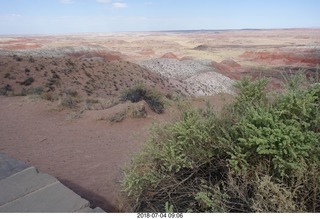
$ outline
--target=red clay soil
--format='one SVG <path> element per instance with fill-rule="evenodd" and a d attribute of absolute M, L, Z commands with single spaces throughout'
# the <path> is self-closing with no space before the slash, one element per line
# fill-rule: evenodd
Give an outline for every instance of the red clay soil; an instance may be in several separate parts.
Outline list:
<path fill-rule="evenodd" d="M 303 50 L 299 51 L 283 52 L 282 51 L 270 52 L 263 52 L 247 51 L 243 53 L 240 57 L 243 58 L 248 59 L 252 61 L 263 63 L 279 65 L 295 65 L 293 64 L 299 65 L 304 64 L 311 67 L 315 67 L 316 65 L 320 63 L 320 58 L 319 54 L 317 55 L 315 50 L 309 50 L 301 51 Z"/>
<path fill-rule="evenodd" d="M 164 58 L 173 59 L 179 60 L 178 56 L 171 52 L 169 52 L 165 54 L 160 58 Z"/>
<path fill-rule="evenodd" d="M 122 178 L 122 170 L 127 162 L 128 165 L 133 154 L 139 151 L 147 135 L 147 128 L 151 123 L 151 119 L 128 119 L 120 123 L 112 124 L 107 121 L 97 121 L 90 113 L 84 114 L 83 118 L 72 120 L 67 120 L 67 111 L 62 111 L 56 110 L 55 103 L 42 100 L 33 100 L 23 97 L 0 97 L 0 151 L 6 153 L 31 165 L 35 166 L 39 169 L 58 178 L 61 182 L 84 198 L 90 201 L 93 206 L 99 206 L 109 213 L 117 210 L 117 200 L 115 200 L 119 187 L 119 182 Z"/>

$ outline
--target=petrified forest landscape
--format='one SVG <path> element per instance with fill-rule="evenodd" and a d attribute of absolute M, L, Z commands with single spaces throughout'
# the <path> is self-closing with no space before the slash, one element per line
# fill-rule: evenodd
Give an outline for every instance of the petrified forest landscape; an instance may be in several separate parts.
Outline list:
<path fill-rule="evenodd" d="M 184 194 L 178 189 L 172 191 L 172 201 L 162 194 L 153 194 L 153 190 L 143 191 L 132 190 L 141 200 L 138 207 L 133 205 L 131 200 L 127 201 L 123 192 L 124 171 L 130 164 L 132 158 L 143 150 L 145 144 L 149 141 L 154 126 L 178 121 L 186 110 L 204 108 L 209 104 L 219 114 L 224 106 L 233 102 L 239 92 L 234 85 L 245 78 L 255 81 L 265 78 L 269 81 L 265 88 L 269 92 L 282 93 L 290 77 L 301 74 L 315 83 L 319 83 L 320 45 L 320 29 L 289 29 L 251 30 L 242 30 L 142 32 L 66 35 L 0 36 L 0 151 L 30 164 L 56 177 L 65 185 L 89 201 L 93 206 L 97 206 L 108 212 L 147 211 L 161 211 L 169 210 L 171 203 L 174 210 L 198 209 L 200 211 L 211 211 L 200 201 L 204 199 L 200 190 L 194 195 L 200 207 L 194 207 L 191 201 L 187 207 L 175 206 L 174 194 Z M 200 168 L 193 159 L 190 165 L 196 166 L 181 165 L 175 173 L 183 171 L 181 183 L 185 183 L 190 179 L 196 182 L 188 171 Z M 233 205 L 240 211 L 267 210 L 256 204 L 250 209 Z M 319 211 L 319 197 L 315 197 L 314 206 L 313 211 Z M 220 203 L 214 207 L 220 206 L 222 211 L 230 210 Z M 279 209 L 280 212 L 294 211 L 294 208 Z M 286 173 L 287 169 L 280 169 L 279 175 Z M 230 201 L 242 203 L 241 200 L 230 198 Z M 130 187 L 127 180 L 124 187 L 129 191 Z M 237 196 L 228 190 L 227 194 L 231 197 Z M 154 204 L 154 200 L 160 200 L 160 205 Z M 207 196 L 215 201 L 215 195 Z M 140 167 L 141 172 L 149 167 Z M 164 134 L 162 138 L 171 138 Z M 260 180 L 267 180 L 260 175 Z"/>

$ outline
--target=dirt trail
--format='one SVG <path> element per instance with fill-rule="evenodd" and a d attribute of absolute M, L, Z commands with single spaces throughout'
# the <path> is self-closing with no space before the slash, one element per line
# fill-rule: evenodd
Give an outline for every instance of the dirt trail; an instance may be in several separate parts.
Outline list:
<path fill-rule="evenodd" d="M 0 97 L 0 151 L 8 154 L 16 158 L 35 166 L 41 170 L 58 178 L 61 182 L 92 203 L 93 207 L 98 206 L 109 212 L 115 211 L 116 205 L 115 194 L 119 186 L 119 181 L 122 177 L 122 169 L 126 163 L 130 162 L 132 153 L 138 152 L 147 135 L 147 126 L 151 124 L 151 119 L 127 120 L 121 123 L 112 125 L 105 121 L 98 121 L 88 115 L 76 120 L 67 120 L 68 112 L 55 110 L 54 104 L 47 101 L 39 100 L 31 100 L 24 97 Z"/>

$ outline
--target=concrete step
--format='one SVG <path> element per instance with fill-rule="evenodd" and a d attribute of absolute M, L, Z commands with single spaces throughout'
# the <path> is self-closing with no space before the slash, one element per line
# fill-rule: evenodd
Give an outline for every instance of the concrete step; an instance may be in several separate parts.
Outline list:
<path fill-rule="evenodd" d="M 33 212 L 35 213 L 40 212 L 53 213 L 72 212 L 76 212 L 89 206 L 89 202 L 83 199 L 78 195 L 57 181 L 57 182 L 46 186 L 36 191 L 35 191 L 13 201 L 0 206 L 0 212 Z"/>
<path fill-rule="evenodd" d="M 0 180 L 4 179 L 8 177 L 29 167 L 30 166 L 26 164 L 22 161 L 17 160 L 3 153 L 0 153 Z"/>
<path fill-rule="evenodd" d="M 10 157 L 6 154 L 0 153 L 0 212 L 26 212 L 24 213 L 30 212 L 37 213 L 35 212 L 51 213 L 55 212 L 59 213 L 80 212 L 96 213 L 105 212 L 99 208 L 91 209 L 87 200 L 81 198 L 81 197 L 65 186 L 54 177 L 38 171 L 35 167 L 31 167 L 20 161 Z"/>
<path fill-rule="evenodd" d="M 28 168 L 23 170 L 0 181 L 0 206 L 6 203 L 13 201 L 18 198 L 20 198 L 26 195 L 42 188 L 53 183 L 58 181 L 57 179 L 49 175 L 44 173 L 40 173 L 37 169 L 33 167 Z"/>

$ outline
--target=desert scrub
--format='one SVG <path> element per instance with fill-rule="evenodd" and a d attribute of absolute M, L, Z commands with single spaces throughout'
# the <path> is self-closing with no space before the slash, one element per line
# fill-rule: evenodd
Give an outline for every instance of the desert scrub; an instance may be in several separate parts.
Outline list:
<path fill-rule="evenodd" d="M 267 81 L 263 79 L 253 81 L 247 78 L 236 84 L 239 94 L 233 103 L 226 105 L 222 111 L 217 113 L 209 105 L 203 109 L 189 109 L 182 113 L 181 117 L 178 121 L 164 125 L 157 125 L 146 144 L 144 150 L 133 159 L 131 166 L 127 168 L 122 185 L 126 196 L 134 211 L 164 212 L 169 203 L 174 212 L 320 212 L 320 131 L 320 85 L 291 89 L 290 86 L 300 84 L 290 81 L 291 85 L 283 92 L 271 98 L 266 91 Z M 295 77 L 291 80 L 300 80 Z"/>
<path fill-rule="evenodd" d="M 29 77 L 22 82 L 19 83 L 22 85 L 27 86 L 31 85 L 34 81 L 34 79 L 35 78 Z"/>
<path fill-rule="evenodd" d="M 127 111 L 125 110 L 121 110 L 123 111 L 118 112 L 109 118 L 109 121 L 112 123 L 118 123 L 123 121 L 127 116 Z"/>
<path fill-rule="evenodd" d="M 76 108 L 79 102 L 80 104 L 81 100 L 81 99 L 77 92 L 78 91 L 69 90 L 65 90 L 61 92 L 59 105 L 61 105 L 63 107 L 72 108 Z"/>
<path fill-rule="evenodd" d="M 52 92 L 42 92 L 44 93 L 40 93 L 42 94 L 40 95 L 42 99 L 47 100 L 52 102 L 59 99 L 58 95 L 57 95 Z"/>
<path fill-rule="evenodd" d="M 0 95 L 6 96 L 11 92 L 13 92 L 13 90 L 11 86 L 11 85 L 8 84 L 0 88 Z"/>
<path fill-rule="evenodd" d="M 122 121 L 127 118 L 143 118 L 147 117 L 147 111 L 144 105 L 142 104 L 138 104 L 140 105 L 131 105 L 129 106 L 125 109 L 119 112 L 118 112 L 109 118 L 109 121 L 112 123 L 117 123 Z"/>
<path fill-rule="evenodd" d="M 146 101 L 150 108 L 150 109 L 159 114 L 163 113 L 164 111 L 164 96 L 160 93 L 157 91 L 153 89 L 147 88 L 145 86 L 138 84 L 140 85 L 136 85 L 131 88 L 124 91 L 120 98 L 122 102 L 123 101 L 130 101 L 134 103 L 144 100 Z"/>

